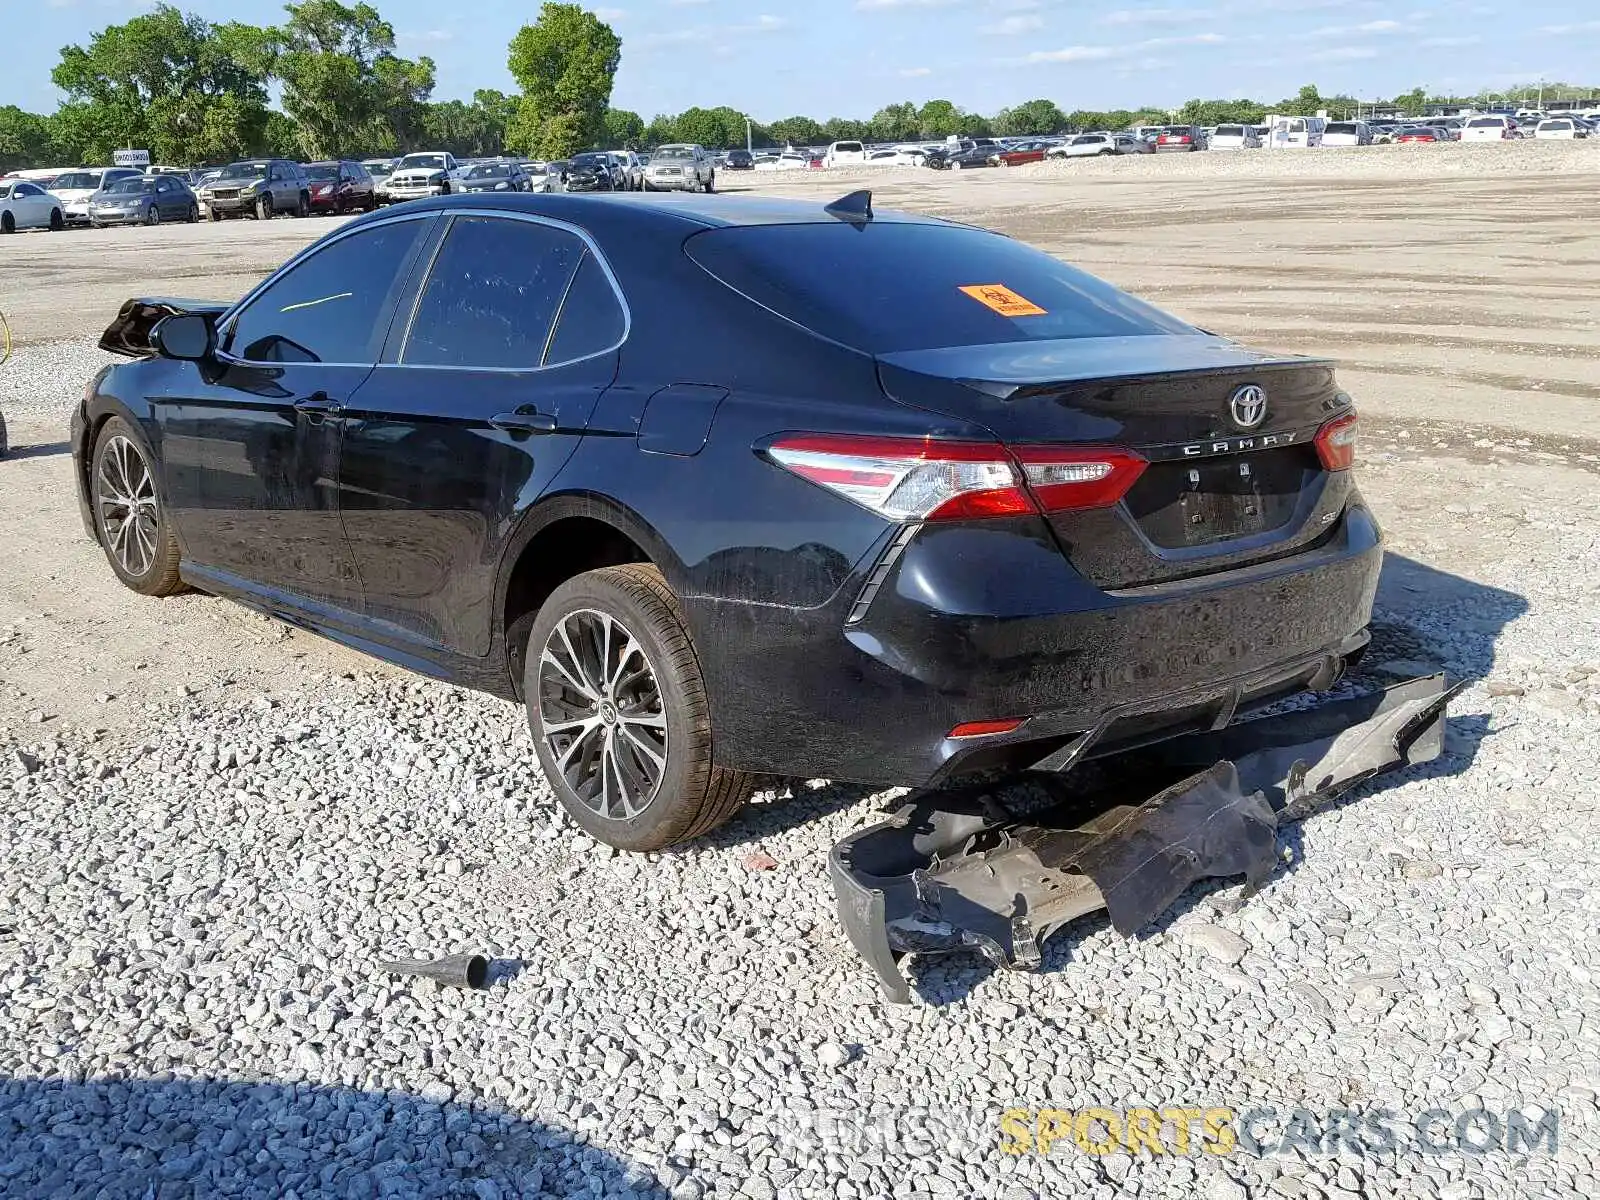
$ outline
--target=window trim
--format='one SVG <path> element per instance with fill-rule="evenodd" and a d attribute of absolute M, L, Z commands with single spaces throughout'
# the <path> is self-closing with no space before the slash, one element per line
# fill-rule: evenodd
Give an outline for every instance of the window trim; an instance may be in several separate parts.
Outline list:
<path fill-rule="evenodd" d="M 569 366 L 617 352 L 626 342 L 631 332 L 631 310 L 611 266 L 588 231 L 571 223 L 537 214 L 495 209 L 452 207 L 444 212 L 451 218 L 434 246 L 415 292 L 396 350 L 396 362 L 380 364 L 389 368 L 524 375 Z M 426 288 L 456 218 L 465 216 L 521 221 L 550 227 L 578 236 L 602 270 L 623 313 L 622 331 L 615 344 L 576 358 L 517 367 L 405 363 L 404 356 Z M 569 295 L 583 261 L 581 256 L 569 279 L 556 308 L 541 357 L 548 354 L 563 315 Z"/>
<path fill-rule="evenodd" d="M 214 353 L 218 360 L 228 365 L 259 369 L 277 366 L 368 368 L 378 366 L 382 356 L 381 346 L 376 360 L 371 363 L 342 362 L 282 363 L 261 362 L 238 357 L 221 348 L 226 342 L 239 315 L 279 277 L 333 246 L 368 229 L 411 221 L 428 221 L 437 216 L 435 209 L 418 212 L 398 214 L 340 231 L 306 248 L 256 285 L 220 317 L 216 323 L 217 348 Z"/>

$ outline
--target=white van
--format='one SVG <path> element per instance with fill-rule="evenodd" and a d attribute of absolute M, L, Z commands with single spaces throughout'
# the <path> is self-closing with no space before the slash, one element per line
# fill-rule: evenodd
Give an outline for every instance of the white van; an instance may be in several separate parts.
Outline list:
<path fill-rule="evenodd" d="M 64 219 L 69 224 L 87 224 L 89 220 L 88 205 L 92 195 L 120 179 L 135 178 L 143 174 L 140 168 L 108 167 L 88 167 L 59 173 L 49 190 L 61 200 Z"/>
<path fill-rule="evenodd" d="M 1484 115 L 1470 118 L 1461 129 L 1461 141 L 1494 141 L 1509 140 L 1517 137 L 1517 124 L 1511 119 L 1502 115 Z"/>
<path fill-rule="evenodd" d="M 832 167 L 865 163 L 867 156 L 864 144 L 859 141 L 837 141 L 830 144 L 823 157 L 824 167 Z"/>
<path fill-rule="evenodd" d="M 1209 147 L 1214 150 L 1231 149 L 1254 149 L 1260 147 L 1261 141 L 1254 126 L 1237 124 L 1223 124 L 1216 126 L 1209 139 Z"/>
<path fill-rule="evenodd" d="M 1366 146 L 1372 144 L 1372 136 L 1370 128 L 1365 122 L 1357 121 L 1329 122 L 1323 132 L 1321 144 L 1325 147 L 1347 147 Z"/>
<path fill-rule="evenodd" d="M 1283 116 L 1269 117 L 1269 135 L 1268 146 L 1273 149 L 1288 148 L 1307 148 L 1320 146 L 1328 121 L 1321 117 Z"/>

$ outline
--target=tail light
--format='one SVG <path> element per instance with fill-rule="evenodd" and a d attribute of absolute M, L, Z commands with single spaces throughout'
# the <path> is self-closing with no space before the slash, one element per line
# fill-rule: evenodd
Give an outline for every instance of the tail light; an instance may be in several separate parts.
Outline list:
<path fill-rule="evenodd" d="M 767 455 L 781 467 L 894 521 L 959 519 L 1109 507 L 1121 500 L 1148 464 L 1142 457 L 1122 449 L 1103 447 L 1024 447 L 1011 451 L 998 443 L 942 441 L 930 439 L 799 434 L 782 436 L 767 448 Z"/>
<path fill-rule="evenodd" d="M 1354 412 L 1325 423 L 1315 435 L 1314 444 L 1323 467 L 1329 471 L 1346 470 L 1354 464 L 1359 420 Z"/>

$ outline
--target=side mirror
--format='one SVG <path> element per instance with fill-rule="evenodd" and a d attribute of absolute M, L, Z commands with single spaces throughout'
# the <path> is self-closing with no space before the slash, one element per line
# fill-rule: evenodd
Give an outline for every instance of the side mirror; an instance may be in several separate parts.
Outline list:
<path fill-rule="evenodd" d="M 216 348 L 216 332 L 210 318 L 197 314 L 176 314 L 163 319 L 153 326 L 148 336 L 151 347 L 162 357 L 184 361 L 203 361 L 212 357 Z"/>

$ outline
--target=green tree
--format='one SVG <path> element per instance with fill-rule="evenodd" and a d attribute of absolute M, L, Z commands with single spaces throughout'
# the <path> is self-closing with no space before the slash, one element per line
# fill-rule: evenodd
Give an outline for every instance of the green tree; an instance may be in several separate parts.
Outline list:
<path fill-rule="evenodd" d="M 608 108 L 603 119 L 603 143 L 606 148 L 638 150 L 644 146 L 646 128 L 642 119 L 638 114 L 627 110 Z"/>
<path fill-rule="evenodd" d="M 23 168 L 64 163 L 75 156 L 64 152 L 57 144 L 50 118 L 27 112 L 15 106 L 0 106 L 0 173 Z"/>
<path fill-rule="evenodd" d="M 869 123 L 845 118 L 833 117 L 822 123 L 822 140 L 830 142 L 844 140 L 863 140 L 871 137 L 871 129 Z"/>
<path fill-rule="evenodd" d="M 952 101 L 941 99 L 927 101 L 919 110 L 918 121 L 921 135 L 925 137 L 944 137 L 961 133 L 961 112 Z"/>
<path fill-rule="evenodd" d="M 821 125 L 811 117 L 795 116 L 774 121 L 766 128 L 773 141 L 786 145 L 811 145 L 828 140 Z"/>
<path fill-rule="evenodd" d="M 1407 115 L 1420 115 L 1424 107 L 1428 102 L 1428 95 L 1425 89 L 1421 87 L 1415 87 L 1411 91 L 1395 96 L 1392 102 L 1394 106 L 1400 109 Z"/>
<path fill-rule="evenodd" d="M 268 111 L 267 118 L 259 151 L 272 156 L 291 158 L 298 156 L 301 142 L 300 130 L 292 118 L 279 111 Z"/>
<path fill-rule="evenodd" d="M 1179 110 L 1178 123 L 1211 126 L 1222 124 L 1259 124 L 1267 112 L 1265 105 L 1249 100 L 1206 100 L 1192 99 Z"/>
<path fill-rule="evenodd" d="M 645 146 L 657 146 L 678 141 L 676 118 L 669 114 L 657 114 L 646 127 L 644 135 Z"/>
<path fill-rule="evenodd" d="M 164 3 L 152 11 L 93 34 L 87 46 L 65 46 L 51 79 L 68 97 L 56 115 L 61 137 L 87 159 L 105 161 L 118 146 L 148 147 L 157 161 L 176 163 L 204 162 L 220 146 L 248 146 L 258 140 L 264 127 L 267 95 L 264 63 L 251 56 L 260 39 L 247 34 L 248 26 L 215 26 Z"/>
<path fill-rule="evenodd" d="M 1002 135 L 1038 135 L 1055 133 L 1064 129 L 1067 123 L 1066 116 L 1053 101 L 1046 99 L 1035 99 L 1002 111 L 996 116 L 992 124 L 995 132 Z"/>
<path fill-rule="evenodd" d="M 536 23 L 523 26 L 509 44 L 508 67 L 523 93 L 510 139 L 519 149 L 548 158 L 564 158 L 604 138 L 606 116 L 622 44 L 610 26 L 577 4 L 546 2 Z"/>
<path fill-rule="evenodd" d="M 1301 87 L 1296 97 L 1284 99 L 1276 107 L 1276 112 L 1288 115 L 1314 115 L 1318 110 L 1328 107 L 1329 102 L 1322 97 L 1316 85 L 1310 84 Z"/>
<path fill-rule="evenodd" d="M 879 110 L 869 121 L 870 135 L 874 140 L 889 141 L 903 141 L 917 138 L 920 132 L 918 109 L 914 103 L 908 101 L 898 104 L 890 104 Z"/>

